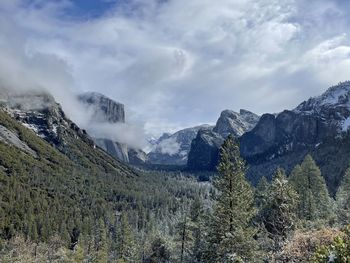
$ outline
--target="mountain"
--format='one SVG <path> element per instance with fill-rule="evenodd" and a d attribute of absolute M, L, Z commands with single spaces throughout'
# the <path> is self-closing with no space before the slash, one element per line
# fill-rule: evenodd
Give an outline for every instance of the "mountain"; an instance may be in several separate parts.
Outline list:
<path fill-rule="evenodd" d="M 125 123 L 125 114 L 124 105 L 111 99 L 107 97 L 102 94 L 95 92 L 88 92 L 78 95 L 78 99 L 84 104 L 90 107 L 93 113 L 93 118 L 92 116 L 93 121 L 97 122 L 120 123 Z"/>
<path fill-rule="evenodd" d="M 219 159 L 219 147 L 223 144 L 224 140 L 223 136 L 208 129 L 206 130 L 204 129 L 199 131 L 196 137 L 192 142 L 190 151 L 188 157 L 188 162 L 187 167 L 191 170 L 215 170 Z"/>
<path fill-rule="evenodd" d="M 194 127 L 185 129 L 178 131 L 173 134 L 165 133 L 155 142 L 153 144 L 153 149 L 148 155 L 149 161 L 154 164 L 171 165 L 185 165 L 187 162 L 188 154 L 190 150 L 192 140 L 195 138 L 199 130 L 204 129 L 212 129 L 211 125 L 202 125 Z"/>
<path fill-rule="evenodd" d="M 91 112 L 90 128 L 95 128 L 105 124 L 125 125 L 125 114 L 124 105 L 111 99 L 104 95 L 99 93 L 93 92 L 87 92 L 78 96 L 79 101 L 85 106 L 87 111 Z M 93 138 L 94 142 L 100 147 L 114 157 L 126 163 L 136 164 L 138 165 L 147 162 L 146 154 L 141 151 L 143 150 L 130 148 L 126 143 L 118 142 L 110 138 L 104 138 L 99 136 Z M 132 158 L 128 157 L 132 154 Z M 139 154 L 134 154 L 137 152 Z"/>
<path fill-rule="evenodd" d="M 250 165 L 249 174 L 250 178 L 255 181 L 262 176 L 271 177 L 273 170 L 279 166 L 289 171 L 308 153 L 311 153 L 320 167 L 327 181 L 329 187 L 333 194 L 339 183 L 342 175 L 350 163 L 349 133 L 348 131 L 350 124 L 350 82 L 344 82 L 330 88 L 320 96 L 312 98 L 302 103 L 293 110 L 286 110 L 278 114 L 264 114 L 260 119 L 257 125 L 251 131 L 244 134 L 240 139 L 241 151 L 242 156 L 247 160 Z"/>
<path fill-rule="evenodd" d="M 89 137 L 87 135 L 86 131 L 81 129 L 74 123 L 68 119 L 59 104 L 57 104 L 52 96 L 46 93 L 16 94 L 8 95 L 4 96 L 4 94 L 0 92 L 1 102 L 1 108 L 26 127 L 32 130 L 40 137 L 44 139 L 52 145 L 61 150 L 63 150 L 66 144 L 66 135 L 69 134 L 79 138 L 92 147 L 94 144 L 93 140 Z"/>
<path fill-rule="evenodd" d="M 254 128 L 259 120 L 259 116 L 249 111 L 241 109 L 239 113 L 229 110 L 223 110 L 212 131 L 206 130 L 198 133 L 195 139 L 193 140 L 188 157 L 187 167 L 191 170 L 214 170 L 218 163 L 219 157 L 219 149 L 224 140 L 229 134 L 233 134 L 235 137 L 239 137 Z"/>

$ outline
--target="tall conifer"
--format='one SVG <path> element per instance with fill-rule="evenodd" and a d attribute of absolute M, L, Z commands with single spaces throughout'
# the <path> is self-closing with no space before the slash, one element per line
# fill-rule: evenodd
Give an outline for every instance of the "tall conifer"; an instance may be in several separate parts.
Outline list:
<path fill-rule="evenodd" d="M 219 193 L 212 221 L 211 230 L 209 234 L 210 239 L 209 243 L 211 248 L 208 262 L 233 262 L 246 261 L 250 262 L 253 259 L 256 248 L 256 242 L 253 237 L 255 232 L 251 225 L 251 221 L 256 214 L 256 210 L 254 206 L 254 193 L 251 186 L 247 181 L 245 177 L 246 166 L 244 161 L 240 156 L 239 146 L 237 141 L 230 135 L 225 141 L 221 148 L 220 153 L 221 160 L 218 167 L 219 174 L 214 183 Z"/>

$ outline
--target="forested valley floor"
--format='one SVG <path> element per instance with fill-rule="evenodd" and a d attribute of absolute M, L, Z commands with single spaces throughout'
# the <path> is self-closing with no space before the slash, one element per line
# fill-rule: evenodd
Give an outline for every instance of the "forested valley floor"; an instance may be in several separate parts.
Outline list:
<path fill-rule="evenodd" d="M 221 149 L 221 158 L 217 175 L 207 182 L 197 182 L 198 175 L 180 172 L 147 171 L 128 167 L 114 160 L 98 150 L 91 151 L 83 141 L 68 136 L 64 139 L 67 145 L 62 153 L 10 118 L 4 113 L 0 113 L 1 124 L 14 132 L 36 152 L 34 156 L 4 142 L 0 142 L 1 161 L 0 166 L 0 262 L 7 262 L 165 262 L 209 262 L 350 262 L 350 228 L 346 226 L 350 221 L 350 169 L 346 173 L 335 196 L 330 196 L 326 183 L 313 158 L 309 155 L 287 175 L 279 168 L 273 179 L 270 183 L 263 177 L 255 188 L 245 178 L 246 165 L 239 155 L 239 146 L 234 138 L 228 137 Z"/>

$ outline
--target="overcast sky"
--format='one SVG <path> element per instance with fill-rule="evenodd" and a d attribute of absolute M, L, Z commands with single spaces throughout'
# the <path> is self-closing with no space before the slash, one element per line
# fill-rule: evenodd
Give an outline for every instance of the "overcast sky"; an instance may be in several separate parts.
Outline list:
<path fill-rule="evenodd" d="M 51 91 L 72 117 L 76 118 L 69 96 L 74 92 L 98 91 L 126 104 L 128 121 L 140 123 L 148 133 L 158 134 L 162 132 L 204 123 L 214 123 L 223 109 L 238 110 L 242 108 L 258 113 L 275 112 L 294 107 L 306 98 L 322 93 L 327 87 L 350 78 L 350 40 L 348 35 L 350 28 L 350 1 L 322 0 L 119 0 L 31 0 L 0 0 L 0 80 L 10 86 L 41 86 Z"/>

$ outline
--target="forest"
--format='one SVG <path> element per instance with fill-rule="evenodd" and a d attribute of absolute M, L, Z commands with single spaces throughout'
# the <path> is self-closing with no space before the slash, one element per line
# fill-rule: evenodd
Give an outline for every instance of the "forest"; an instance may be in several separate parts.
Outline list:
<path fill-rule="evenodd" d="M 111 175 L 107 168 L 105 173 L 77 165 L 30 132 L 18 125 L 5 115 L 1 115 L 2 122 L 19 131 L 23 139 L 34 144 L 41 159 L 28 156 L 16 148 L 0 142 L 1 157 L 0 182 L 1 191 L 0 206 L 0 262 L 143 262 L 156 263 L 177 262 L 181 263 L 220 262 L 349 262 L 350 252 L 350 229 L 348 225 L 350 217 L 350 168 L 345 174 L 342 183 L 335 196 L 330 196 L 320 170 L 311 156 L 307 155 L 302 163 L 294 168 L 288 176 L 282 169 L 277 169 L 271 183 L 264 176 L 254 188 L 246 179 L 245 174 L 247 167 L 240 155 L 238 141 L 230 135 L 221 147 L 218 174 L 208 182 L 199 182 L 196 175 L 180 172 L 147 171 L 135 168 L 133 172 L 122 176 Z"/>

